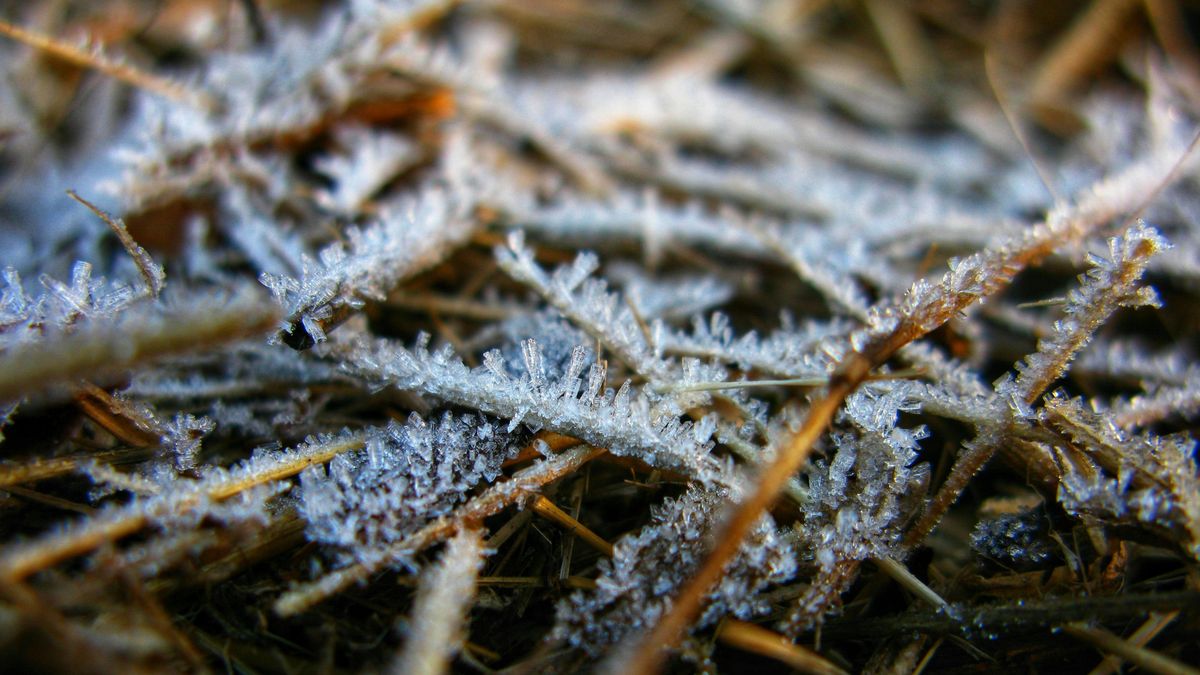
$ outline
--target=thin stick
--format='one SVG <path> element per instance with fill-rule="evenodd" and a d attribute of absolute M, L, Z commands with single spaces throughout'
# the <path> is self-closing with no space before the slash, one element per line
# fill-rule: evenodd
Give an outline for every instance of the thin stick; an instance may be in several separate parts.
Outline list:
<path fill-rule="evenodd" d="M 131 65 L 115 61 L 98 53 L 87 51 L 61 40 L 0 20 L 0 35 L 4 35 L 79 67 L 95 70 L 127 84 L 165 98 L 208 111 L 214 110 L 217 106 L 215 100 L 209 95 L 192 91 L 171 80 L 145 72 Z"/>
<path fill-rule="evenodd" d="M 87 208 L 103 221 L 118 238 L 125 249 L 137 265 L 149 292 L 152 297 L 158 297 L 165 285 L 163 268 L 155 262 L 147 251 L 136 242 L 121 219 L 115 218 L 92 203 L 78 195 L 74 190 L 67 190 L 67 195 Z"/>
<path fill-rule="evenodd" d="M 1179 616 L 1180 610 L 1163 613 L 1152 612 L 1143 624 L 1130 635 L 1126 640 L 1131 644 L 1138 647 L 1144 647 L 1155 637 Z M 1109 655 L 1088 674 L 1091 675 L 1109 675 L 1120 671 L 1124 661 L 1120 656 Z"/>
<path fill-rule="evenodd" d="M 557 524 L 570 534 L 574 534 L 596 550 L 610 557 L 613 557 L 613 545 L 596 534 L 569 514 L 564 511 L 544 496 L 538 495 L 533 501 L 531 508 L 539 515 Z"/>
<path fill-rule="evenodd" d="M 352 436 L 314 447 L 296 456 L 285 456 L 265 464 L 260 470 L 241 477 L 230 478 L 224 471 L 182 492 L 170 492 L 148 503 L 138 502 L 97 515 L 80 523 L 77 527 L 65 529 L 8 549 L 0 558 L 0 578 L 14 583 L 36 572 L 73 557 L 85 554 L 101 546 L 137 532 L 149 524 L 157 508 L 176 516 L 192 510 L 207 500 L 221 501 L 256 486 L 291 476 L 314 464 L 327 462 L 337 455 L 363 447 L 364 441 L 361 436 Z"/>
<path fill-rule="evenodd" d="M 950 606 L 947 601 L 912 574 L 906 566 L 891 558 L 878 558 L 872 560 L 877 567 L 895 581 L 921 599 L 934 607 L 943 608 Z"/>
<path fill-rule="evenodd" d="M 1120 657 L 1148 671 L 1162 675 L 1200 675 L 1200 670 L 1159 653 L 1131 644 L 1109 631 L 1080 624 L 1071 624 L 1062 627 L 1062 631 L 1103 651 Z"/>
<path fill-rule="evenodd" d="M 778 661 L 800 671 L 817 675 L 847 675 L 845 671 L 833 664 L 817 653 L 802 646 L 791 643 L 786 637 L 751 623 L 737 620 L 726 620 L 721 626 L 716 637 L 720 642 Z"/>

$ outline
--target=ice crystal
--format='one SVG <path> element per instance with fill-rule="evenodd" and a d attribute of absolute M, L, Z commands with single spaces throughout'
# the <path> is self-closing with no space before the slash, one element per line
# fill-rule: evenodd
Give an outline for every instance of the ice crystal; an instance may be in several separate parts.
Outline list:
<path fill-rule="evenodd" d="M 363 450 L 338 456 L 326 467 L 312 467 L 301 474 L 302 497 L 300 510 L 308 524 L 307 532 L 310 539 L 339 547 L 353 554 L 374 550 L 405 537 L 428 520 L 451 512 L 477 484 L 494 482 L 505 459 L 515 453 L 519 439 L 505 431 L 503 426 L 480 416 L 446 413 L 427 421 L 415 414 L 403 425 L 395 423 L 366 432 Z"/>
<path fill-rule="evenodd" d="M 655 626 L 700 670 L 725 657 L 723 620 L 744 619 L 849 661 L 813 670 L 867 669 L 860 622 L 896 623 L 902 595 L 873 600 L 894 581 L 958 622 L 938 593 L 978 606 L 980 596 L 1105 596 L 1150 594 L 1154 612 L 1187 608 L 1159 600 L 1161 582 L 1193 576 L 1200 557 L 1200 478 L 1194 437 L 1200 394 L 1194 327 L 1200 275 L 1200 222 L 1194 69 L 1172 24 L 1173 3 L 1097 3 L 1086 15 L 974 3 L 795 3 L 759 0 L 611 4 L 360 0 L 332 3 L 169 3 L 168 12 L 114 0 L 96 14 L 76 2 L 8 12 L 0 29 L 0 264 L 0 426 L 7 435 L 0 475 L 7 540 L 0 549 L 0 644 L 7 624 L 56 644 L 11 669 L 51 671 L 39 659 L 89 652 L 100 625 L 151 625 L 156 646 L 101 669 L 126 672 L 229 664 L 295 670 L 295 652 L 335 670 L 547 669 L 618 668 Z M 1033 489 L 1037 510 L 990 517 L 989 502 Z M 1095 39 L 1097 21 L 1139 13 L 1120 45 Z M 1120 87 L 1085 87 L 1080 64 L 1100 72 L 1119 54 Z M 359 585 L 369 587 L 326 613 L 313 607 Z M 182 609 L 179 600 L 203 584 L 204 607 Z M 334 648 L 305 650 L 318 624 Z M 236 637 L 227 645 L 210 640 L 213 625 Z M 1140 579 L 1144 557 L 1162 577 Z M 888 662 L 892 639 L 869 662 Z M 793 659 L 804 651 L 769 638 Z"/>
<path fill-rule="evenodd" d="M 688 578 L 701 561 L 714 519 L 719 518 L 725 495 L 720 491 L 691 488 L 677 499 L 669 500 L 657 509 L 649 524 L 638 533 L 616 542 L 613 560 L 602 562 L 596 591 L 575 593 L 559 604 L 553 636 L 595 653 L 651 626 L 668 605 L 671 593 Z M 787 580 L 795 572 L 795 556 L 785 537 L 779 535 L 768 518 L 764 517 L 730 566 L 721 584 L 710 593 L 707 612 L 698 625 L 708 625 L 726 613 L 745 619 L 761 614 L 770 607 L 759 594 L 771 585 Z"/>

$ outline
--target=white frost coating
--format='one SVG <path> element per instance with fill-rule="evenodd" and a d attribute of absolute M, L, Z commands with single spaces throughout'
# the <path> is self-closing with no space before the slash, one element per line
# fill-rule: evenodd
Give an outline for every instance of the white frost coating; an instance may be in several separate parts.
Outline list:
<path fill-rule="evenodd" d="M 618 455 L 634 456 L 658 468 L 676 471 L 700 481 L 726 483 L 731 480 L 717 460 L 709 454 L 713 442 L 708 437 L 696 438 L 692 422 L 679 420 L 679 408 L 625 381 L 616 391 L 606 385 L 605 370 L 590 360 L 586 347 L 576 347 L 563 371 L 547 370 L 540 344 L 531 338 L 523 343 L 525 373 L 518 377 L 508 373 L 497 351 L 484 356 L 484 366 L 469 369 L 449 348 L 430 353 L 424 339 L 411 350 L 387 341 L 362 342 L 350 350 L 349 360 L 354 370 L 365 378 L 380 380 L 401 389 L 413 389 L 457 405 L 469 405 L 485 413 L 510 419 L 509 430 L 522 423 L 536 430 L 544 428 L 580 439 Z"/>
<path fill-rule="evenodd" d="M 578 591 L 559 603 L 553 636 L 596 655 L 623 639 L 651 629 L 670 604 L 670 599 L 699 567 L 711 543 L 711 531 L 723 512 L 729 494 L 725 491 L 692 487 L 677 499 L 668 500 L 655 510 L 650 523 L 636 534 L 625 537 L 616 543 L 613 559 L 600 562 L 600 574 L 595 591 Z M 778 533 L 769 516 L 763 516 L 726 571 L 719 585 L 708 595 L 709 605 L 696 627 L 708 626 L 727 613 L 745 619 L 759 616 L 771 608 L 759 595 L 767 587 L 788 580 L 795 572 L 795 554 L 785 538 Z"/>
<path fill-rule="evenodd" d="M 423 574 L 419 591 L 402 654 L 388 669 L 389 673 L 408 675 L 435 675 L 449 671 L 450 661 L 459 650 L 465 637 L 465 617 L 475 593 L 476 578 L 483 564 L 484 553 L 482 534 L 479 529 L 463 528 L 448 543 L 437 565 Z"/>
<path fill-rule="evenodd" d="M 490 421 L 480 416 L 443 414 L 427 422 L 414 413 L 405 424 L 394 423 L 365 431 L 365 448 L 335 457 L 328 465 L 309 468 L 301 474 L 302 496 L 299 509 L 308 523 L 307 532 L 309 539 L 336 546 L 353 555 L 362 555 L 408 536 L 429 520 L 447 514 L 467 498 L 470 490 L 480 483 L 493 483 L 500 474 L 501 463 L 518 450 L 517 439 L 505 431 L 503 424 Z"/>

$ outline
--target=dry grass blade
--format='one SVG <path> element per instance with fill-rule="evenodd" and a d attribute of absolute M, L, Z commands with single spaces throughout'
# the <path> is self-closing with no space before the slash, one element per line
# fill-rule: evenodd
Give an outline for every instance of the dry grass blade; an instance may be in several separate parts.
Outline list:
<path fill-rule="evenodd" d="M 1180 611 L 1161 613 L 1151 613 L 1144 623 L 1125 640 L 1131 645 L 1135 647 L 1143 648 L 1179 616 Z M 1088 675 L 1108 675 L 1119 672 L 1124 662 L 1120 656 L 1110 655 L 1092 670 Z"/>
<path fill-rule="evenodd" d="M 43 392 L 56 386 L 71 385 L 77 380 L 101 381 L 159 357 L 193 351 L 262 334 L 278 326 L 279 314 L 275 308 L 263 302 L 259 293 L 244 292 L 228 297 L 200 297 L 193 305 L 165 311 L 159 308 L 143 306 L 132 308 L 114 319 L 90 322 L 72 333 L 34 344 L 16 346 L 0 355 L 0 400 L 10 400 Z"/>
<path fill-rule="evenodd" d="M 577 536 L 594 549 L 610 557 L 613 555 L 613 546 L 549 500 L 539 494 L 534 499 L 530 508 L 535 512 L 558 525 L 571 534 Z"/>
<path fill-rule="evenodd" d="M 86 207 L 104 222 L 117 237 L 126 251 L 136 263 L 146 286 L 151 296 L 157 298 L 161 293 L 165 284 L 165 277 L 162 269 L 151 257 L 149 253 L 134 240 L 123 221 L 112 216 L 80 196 L 74 190 L 67 190 L 68 196 Z"/>
<path fill-rule="evenodd" d="M 10 486 L 31 483 L 71 473 L 79 470 L 80 466 L 86 463 L 110 464 L 131 463 L 145 460 L 150 454 L 144 449 L 119 449 L 92 453 L 52 458 L 40 458 L 19 462 L 0 462 L 0 490 Z"/>
<path fill-rule="evenodd" d="M 1043 58 L 1034 75 L 1028 96 L 1036 111 L 1049 124 L 1061 123 L 1061 115 L 1064 108 L 1064 94 L 1074 88 L 1089 72 L 1093 72 L 1115 56 L 1120 45 L 1122 32 L 1128 27 L 1130 17 L 1139 9 L 1139 0 L 1095 0 L 1064 36 L 1060 38 Z"/>
<path fill-rule="evenodd" d="M 479 529 L 467 527 L 450 539 L 435 570 L 424 576 L 412 617 L 404 651 L 388 671 L 399 674 L 436 675 L 449 671 L 450 661 L 462 646 L 465 630 L 465 616 L 475 592 L 476 577 L 483 563 L 483 540 Z"/>
<path fill-rule="evenodd" d="M 816 653 L 799 645 L 793 644 L 783 636 L 756 625 L 736 620 L 729 620 L 723 623 L 717 634 L 717 639 L 723 643 L 779 661 L 798 671 L 815 675 L 842 675 L 847 672 L 838 667 Z"/>
<path fill-rule="evenodd" d="M 216 101 L 206 94 L 190 90 L 175 82 L 143 71 L 131 65 L 113 60 L 93 51 L 83 49 L 58 39 L 0 20 L 0 33 L 74 65 L 95 70 L 125 83 L 171 100 L 183 103 L 205 110 L 214 110 L 217 106 Z"/>
<path fill-rule="evenodd" d="M 135 503 L 130 506 L 105 511 L 74 526 L 19 545 L 9 547 L 0 552 L 0 578 L 15 583 L 41 570 L 73 557 L 85 554 L 107 543 L 116 541 L 139 531 L 152 521 L 157 510 L 176 516 L 200 505 L 205 500 L 221 501 L 257 486 L 292 476 L 315 464 L 327 462 L 336 456 L 362 447 L 363 443 L 360 438 L 351 437 L 313 446 L 302 452 L 256 463 L 254 471 L 241 475 L 220 474 L 208 480 L 199 482 L 186 491 L 169 493 L 152 499 L 147 503 Z"/>
<path fill-rule="evenodd" d="M 1065 648 L 1091 653 L 1055 626 L 1132 631 L 1109 646 L 1198 661 L 1192 583 L 1200 571 L 1200 366 L 1194 345 L 1200 311 L 1199 52 L 1184 39 L 1198 7 L 1166 0 L 1008 3 L 673 0 L 599 5 L 582 0 L 337 0 L 330 2 L 60 0 L 7 7 L 0 32 L 0 240 L 0 662 L 13 671 L 204 672 L 651 672 L 661 669 L 741 669 L 764 658 L 810 672 L 999 672 L 1060 669 Z"/>
<path fill-rule="evenodd" d="M 1060 628 L 1066 633 L 1090 644 L 1103 651 L 1120 657 L 1148 671 L 1162 675 L 1197 675 L 1200 670 L 1159 653 L 1135 645 L 1105 630 L 1080 624 L 1072 624 Z"/>
<path fill-rule="evenodd" d="M 771 464 L 763 469 L 759 482 L 751 496 L 740 503 L 726 526 L 720 531 L 716 546 L 708 555 L 703 565 L 675 599 L 670 611 L 638 645 L 638 650 L 626 661 L 619 656 L 613 669 L 636 673 L 658 672 L 667 656 L 667 650 L 678 644 L 687 628 L 698 614 L 708 590 L 720 579 L 727 563 L 736 553 L 746 535 L 759 517 L 781 494 L 790 476 L 803 465 L 817 440 L 824 432 L 845 399 L 865 378 L 874 364 L 856 353 L 854 358 L 832 378 L 828 391 L 810 409 L 801 428 L 784 448 L 780 450 Z"/>
<path fill-rule="evenodd" d="M 949 608 L 949 603 L 914 575 L 903 565 L 894 559 L 886 558 L 881 558 L 874 561 L 877 566 L 896 582 L 933 607 L 942 608 Z"/>

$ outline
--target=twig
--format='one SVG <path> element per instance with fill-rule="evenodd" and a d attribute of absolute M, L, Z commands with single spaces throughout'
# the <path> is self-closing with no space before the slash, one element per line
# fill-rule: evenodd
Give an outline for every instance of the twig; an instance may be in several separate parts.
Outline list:
<path fill-rule="evenodd" d="M 1152 612 L 1143 624 L 1127 638 L 1127 642 L 1137 647 L 1144 647 L 1155 637 L 1179 616 L 1180 612 L 1178 610 L 1164 613 Z M 1121 657 L 1114 655 L 1109 655 L 1088 674 L 1091 675 L 1108 675 L 1119 672 L 1124 661 Z"/>
<path fill-rule="evenodd" d="M 534 498 L 531 507 L 533 511 L 557 524 L 569 533 L 578 536 L 586 543 L 598 551 L 610 557 L 613 555 L 613 545 L 600 537 L 584 525 L 561 509 L 543 496 L 539 495 Z"/>
<path fill-rule="evenodd" d="M 1062 631 L 1108 653 L 1116 655 L 1148 671 L 1165 675 L 1200 675 L 1200 670 L 1161 654 L 1132 644 L 1105 630 L 1081 624 L 1071 624 L 1062 627 Z"/>
<path fill-rule="evenodd" d="M 830 662 L 815 652 L 799 645 L 793 644 L 785 637 L 754 624 L 736 620 L 726 620 L 717 632 L 717 639 L 723 643 L 779 661 L 797 670 L 818 675 L 845 675 L 845 671 Z"/>
<path fill-rule="evenodd" d="M 77 66 L 95 70 L 127 84 L 165 98 L 204 110 L 214 110 L 217 106 L 216 100 L 206 94 L 192 91 L 171 80 L 145 72 L 131 65 L 115 61 L 95 52 L 87 51 L 58 39 L 0 20 L 0 33 Z"/>

